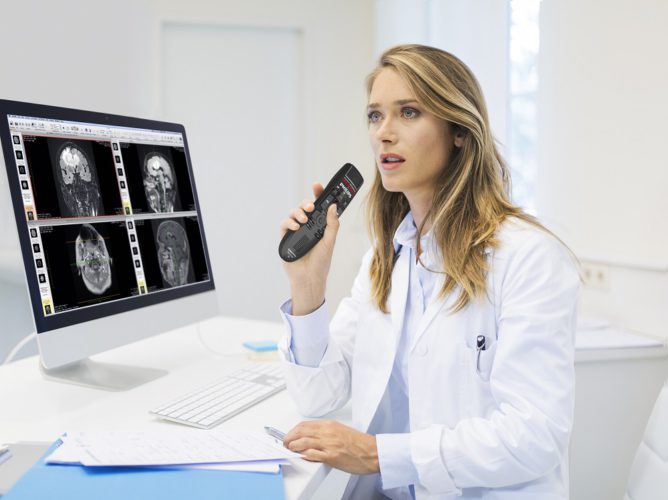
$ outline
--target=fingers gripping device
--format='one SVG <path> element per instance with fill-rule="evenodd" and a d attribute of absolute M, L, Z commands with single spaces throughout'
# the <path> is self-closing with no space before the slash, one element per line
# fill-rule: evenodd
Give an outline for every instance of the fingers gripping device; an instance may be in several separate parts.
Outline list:
<path fill-rule="evenodd" d="M 351 163 L 346 163 L 332 178 L 314 203 L 314 210 L 308 216 L 308 221 L 295 231 L 289 229 L 279 244 L 279 255 L 286 262 L 296 261 L 310 251 L 323 236 L 327 223 L 327 210 L 331 204 L 336 203 L 337 207 L 337 216 L 341 215 L 359 190 L 363 183 L 363 178 L 359 171 Z"/>

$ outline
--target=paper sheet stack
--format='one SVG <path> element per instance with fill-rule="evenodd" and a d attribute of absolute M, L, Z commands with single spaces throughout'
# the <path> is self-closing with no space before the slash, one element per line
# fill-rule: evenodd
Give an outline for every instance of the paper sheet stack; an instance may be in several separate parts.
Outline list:
<path fill-rule="evenodd" d="M 90 467 L 169 467 L 260 472 L 278 472 L 280 465 L 289 463 L 288 459 L 301 457 L 283 447 L 281 443 L 262 432 L 233 432 L 227 431 L 189 432 L 167 431 L 148 431 L 69 432 L 60 439 L 64 442 L 45 459 L 47 464 L 78 464 Z"/>

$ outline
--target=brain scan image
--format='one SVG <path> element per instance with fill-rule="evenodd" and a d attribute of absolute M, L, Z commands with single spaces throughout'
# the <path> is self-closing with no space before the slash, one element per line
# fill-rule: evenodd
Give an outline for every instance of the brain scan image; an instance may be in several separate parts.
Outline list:
<path fill-rule="evenodd" d="M 94 227 L 88 224 L 84 224 L 81 228 L 75 242 L 76 264 L 78 269 L 78 273 L 88 291 L 96 295 L 100 295 L 110 288 L 112 283 L 111 276 L 111 259 L 104 240 Z"/>
<path fill-rule="evenodd" d="M 163 280 L 171 286 L 185 285 L 188 281 L 188 271 L 190 266 L 189 255 L 189 247 L 186 233 L 182 226 L 175 222 L 167 220 L 159 224 L 157 231 L 157 235 L 158 259 Z"/>
<path fill-rule="evenodd" d="M 163 154 L 156 152 L 151 152 L 146 155 L 144 160 L 143 171 L 144 186 L 149 208 L 153 212 L 174 212 L 174 208 L 176 197 L 176 181 L 174 169 L 169 160 Z"/>
<path fill-rule="evenodd" d="M 60 174 L 58 180 L 64 204 L 66 209 L 63 215 L 68 216 L 97 216 L 102 212 L 102 208 L 99 185 L 91 160 L 83 150 L 73 142 L 67 142 L 59 148 L 57 159 L 58 163 L 57 172 Z"/>

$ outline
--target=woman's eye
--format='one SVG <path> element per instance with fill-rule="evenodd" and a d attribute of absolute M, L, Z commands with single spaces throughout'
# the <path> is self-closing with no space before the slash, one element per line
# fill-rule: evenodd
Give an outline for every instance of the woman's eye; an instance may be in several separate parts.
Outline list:
<path fill-rule="evenodd" d="M 380 113 L 377 111 L 372 111 L 368 113 L 368 120 L 370 123 L 374 123 L 378 121 L 380 118 Z"/>
<path fill-rule="evenodd" d="M 419 115 L 419 111 L 413 108 L 403 108 L 402 111 L 402 115 L 406 118 L 410 119 L 415 118 Z"/>

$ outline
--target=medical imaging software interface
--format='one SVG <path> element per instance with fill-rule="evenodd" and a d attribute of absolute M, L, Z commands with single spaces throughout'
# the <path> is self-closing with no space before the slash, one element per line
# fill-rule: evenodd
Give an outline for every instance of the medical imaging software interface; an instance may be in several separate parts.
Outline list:
<path fill-rule="evenodd" d="M 188 169 L 182 133 L 158 131 L 9 115 L 9 123 L 21 192 L 44 315 L 48 316 L 112 301 L 124 299 L 209 280 L 200 224 Z"/>

